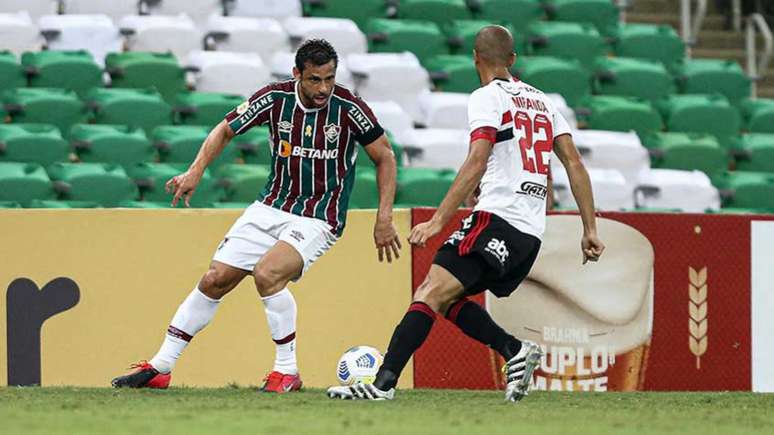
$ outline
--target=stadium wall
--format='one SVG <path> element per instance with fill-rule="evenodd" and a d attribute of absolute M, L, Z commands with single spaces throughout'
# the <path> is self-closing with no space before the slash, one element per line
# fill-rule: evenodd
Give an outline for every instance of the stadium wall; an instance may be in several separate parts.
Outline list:
<path fill-rule="evenodd" d="M 601 262 L 581 267 L 580 249 L 581 223 L 577 215 L 549 215 L 548 229 L 540 256 L 527 281 L 507 300 L 479 296 L 474 299 L 487 307 L 492 315 L 514 335 L 540 342 L 548 351 L 534 380 L 538 389 L 603 391 L 608 390 L 739 390 L 774 391 L 772 364 L 774 356 L 774 321 L 771 315 L 774 304 L 774 279 L 771 271 L 774 264 L 774 218 L 769 216 L 686 214 L 600 213 L 600 233 L 608 248 Z M 415 388 L 498 388 L 502 386 L 501 359 L 485 347 L 461 334 L 452 323 L 442 319 L 434 325 L 430 338 L 414 357 Z M 432 261 L 435 250 L 458 225 L 457 219 L 424 248 L 413 248 L 413 289 L 420 284 Z M 413 209 L 413 223 L 426 221 L 434 209 Z M 468 212 L 460 211 L 458 219 Z"/>
<path fill-rule="evenodd" d="M 157 349 L 173 312 L 203 274 L 218 243 L 241 210 L 112 210 L 2 210 L 0 216 L 0 281 L 5 295 L 0 302 L 0 385 L 7 384 L 11 375 L 13 384 L 107 386 L 111 378 L 125 371 L 128 364 L 142 358 L 150 358 Z M 410 295 L 411 259 L 406 247 L 402 258 L 391 265 L 378 263 L 372 237 L 375 213 L 370 211 L 350 211 L 345 236 L 308 273 L 298 284 L 290 285 L 299 305 L 298 356 L 305 385 L 319 388 L 335 383 L 335 364 L 342 353 L 352 345 L 367 344 L 386 349 L 395 321 L 404 314 Z M 251 280 L 247 279 L 225 299 L 212 324 L 194 339 L 174 372 L 173 384 L 195 386 L 256 385 L 273 364 L 274 349 L 261 305 Z M 409 234 L 410 211 L 395 211 L 395 223 L 401 235 Z M 413 386 L 411 369 L 401 381 L 403 389 Z"/>

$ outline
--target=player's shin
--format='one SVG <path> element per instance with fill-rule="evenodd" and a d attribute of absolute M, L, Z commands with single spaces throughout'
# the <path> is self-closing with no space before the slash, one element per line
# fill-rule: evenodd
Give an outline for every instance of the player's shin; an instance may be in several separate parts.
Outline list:
<path fill-rule="evenodd" d="M 404 317 L 395 329 L 386 353 L 384 361 L 377 374 L 373 385 L 383 391 L 388 391 L 396 386 L 398 378 L 414 352 L 420 347 L 427 337 L 435 320 L 435 312 L 426 304 L 422 302 L 413 302 Z"/>
<path fill-rule="evenodd" d="M 447 319 L 453 323 L 464 333 L 470 337 L 486 345 L 500 354 L 507 362 L 517 355 L 522 346 L 521 341 L 509 334 L 498 325 L 494 321 L 487 311 L 479 305 L 466 298 L 463 298 L 451 305 L 446 314 Z"/>
<path fill-rule="evenodd" d="M 168 373 L 172 371 L 177 360 L 194 335 L 204 328 L 214 316 L 220 301 L 204 295 L 197 286 L 188 296 L 178 308 L 168 328 L 167 333 L 161 347 L 157 353 L 149 362 L 159 373 Z"/>
<path fill-rule="evenodd" d="M 266 315 L 272 338 L 276 345 L 276 355 L 273 371 L 279 372 L 285 374 L 297 374 L 298 370 L 296 356 L 296 329 L 297 307 L 295 300 L 289 289 L 285 288 L 274 295 L 262 298 Z"/>

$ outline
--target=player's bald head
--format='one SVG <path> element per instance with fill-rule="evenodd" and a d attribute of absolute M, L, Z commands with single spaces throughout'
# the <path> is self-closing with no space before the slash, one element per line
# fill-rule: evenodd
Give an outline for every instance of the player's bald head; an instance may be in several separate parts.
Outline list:
<path fill-rule="evenodd" d="M 513 38 L 509 30 L 502 26 L 496 25 L 490 25 L 481 29 L 476 35 L 474 48 L 479 58 L 488 64 L 495 66 L 499 66 L 510 67 L 513 60 L 513 49 L 514 45 Z"/>

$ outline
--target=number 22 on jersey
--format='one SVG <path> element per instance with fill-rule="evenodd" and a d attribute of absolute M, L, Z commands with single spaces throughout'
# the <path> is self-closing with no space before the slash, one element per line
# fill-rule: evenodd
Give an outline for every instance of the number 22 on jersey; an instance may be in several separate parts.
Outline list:
<path fill-rule="evenodd" d="M 522 133 L 518 142 L 521 154 L 524 170 L 531 173 L 537 173 L 543 175 L 547 175 L 549 170 L 549 166 L 543 159 L 544 153 L 550 153 L 553 148 L 553 132 L 552 123 L 546 115 L 542 114 L 537 114 L 532 120 L 527 112 L 517 111 L 514 116 L 514 129 L 519 129 Z M 544 132 L 545 139 L 534 140 L 535 134 L 539 135 Z"/>

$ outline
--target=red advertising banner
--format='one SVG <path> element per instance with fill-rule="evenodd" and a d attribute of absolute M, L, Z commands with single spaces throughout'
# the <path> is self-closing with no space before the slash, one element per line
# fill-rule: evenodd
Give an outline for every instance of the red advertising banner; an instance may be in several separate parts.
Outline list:
<path fill-rule="evenodd" d="M 596 391 L 667 390 L 751 390 L 751 334 L 750 229 L 752 220 L 774 220 L 772 216 L 685 214 L 600 213 L 600 235 L 608 248 L 599 264 L 580 267 L 580 219 L 573 214 L 551 215 L 541 255 L 529 277 L 510 298 L 498 300 L 491 296 L 477 296 L 476 302 L 486 304 L 496 321 L 516 336 L 542 344 L 547 352 L 533 380 L 536 389 Z M 429 339 L 414 356 L 414 376 L 416 388 L 457 388 L 484 389 L 501 387 L 500 360 L 489 349 L 465 336 L 451 323 L 441 319 L 434 326 Z M 458 218 L 424 248 L 413 247 L 413 289 L 421 283 L 432 262 L 435 251 L 459 224 Z M 414 209 L 412 219 L 413 225 L 431 218 L 433 209 Z M 459 211 L 459 219 L 469 212 Z"/>

